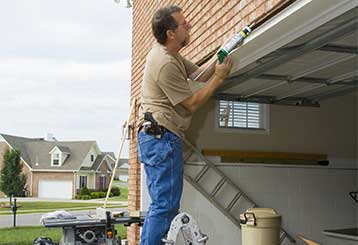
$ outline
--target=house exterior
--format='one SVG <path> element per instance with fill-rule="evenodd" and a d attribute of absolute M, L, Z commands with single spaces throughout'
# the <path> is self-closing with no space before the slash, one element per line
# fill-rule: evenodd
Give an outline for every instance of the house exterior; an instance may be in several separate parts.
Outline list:
<path fill-rule="evenodd" d="M 354 0 L 287 0 L 173 1 L 139 1 L 133 0 L 132 64 L 131 97 L 139 100 L 146 55 L 155 41 L 151 33 L 151 17 L 157 9 L 170 3 L 178 4 L 193 27 L 191 31 L 191 42 L 180 53 L 200 65 L 213 55 L 222 44 L 246 25 L 254 24 L 254 30 L 242 46 L 231 54 L 234 64 L 230 77 L 209 102 L 196 112 L 186 136 L 221 172 L 260 206 L 273 208 L 281 214 L 283 219 L 282 227 L 293 237 L 300 233 L 328 245 L 323 230 L 354 227 L 358 224 L 358 208 L 347 194 L 358 187 L 358 116 L 357 69 L 358 65 L 357 50 L 357 28 L 358 2 Z M 241 244 L 241 230 L 235 221 L 248 206 L 243 203 L 230 205 L 232 197 L 220 196 L 211 201 L 192 182 L 203 163 L 197 159 L 189 158 L 185 165 L 185 180 L 181 209 L 191 213 L 197 220 L 203 232 L 209 236 L 209 244 Z M 136 135 L 132 135 L 130 147 L 128 190 L 129 210 L 146 210 L 150 201 L 145 184 L 145 175 L 138 160 Z M 221 181 L 215 174 L 209 171 L 211 175 L 201 180 L 204 189 L 216 186 Z M 129 244 L 134 245 L 139 239 L 139 228 L 133 224 L 128 230 Z M 235 213 L 235 217 L 224 213 L 218 206 L 218 199 L 226 201 Z M 226 117 L 225 112 L 227 108 L 241 117 L 241 112 L 246 111 L 244 117 L 256 119 L 243 121 Z M 317 163 L 321 157 L 329 161 L 329 166 L 322 166 Z M 194 82 L 193 91 L 203 86 Z M 134 126 L 138 111 L 131 116 Z M 293 244 L 286 238 L 282 244 Z M 222 188 L 231 191 L 228 185 L 224 184 Z"/>
<path fill-rule="evenodd" d="M 27 195 L 33 197 L 68 199 L 74 198 L 77 192 L 83 187 L 87 187 L 88 189 L 101 190 L 108 188 L 110 178 L 112 171 L 111 165 L 115 160 L 114 154 L 110 152 L 101 152 L 95 141 L 58 141 L 54 139 L 48 140 L 41 138 L 28 138 L 4 134 L 0 134 L 3 142 L 0 143 L 0 168 L 3 164 L 3 155 L 7 150 L 14 149 L 19 150 L 21 155 L 21 162 L 23 165 L 23 172 L 27 177 Z"/>
<path fill-rule="evenodd" d="M 115 178 L 121 181 L 127 182 L 128 180 L 128 159 L 126 158 L 121 158 L 119 160 L 117 168 L 115 172 Z M 114 168 L 115 164 L 116 163 L 112 164 L 112 169 Z"/>

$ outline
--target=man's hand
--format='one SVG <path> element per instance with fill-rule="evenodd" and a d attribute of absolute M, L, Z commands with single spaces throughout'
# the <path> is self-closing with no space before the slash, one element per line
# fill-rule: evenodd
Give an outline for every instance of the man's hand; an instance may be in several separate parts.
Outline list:
<path fill-rule="evenodd" d="M 218 61 L 215 66 L 214 76 L 215 76 L 221 80 L 224 80 L 230 73 L 233 63 L 231 58 L 227 57 L 225 57 L 223 63 L 219 64 Z"/>

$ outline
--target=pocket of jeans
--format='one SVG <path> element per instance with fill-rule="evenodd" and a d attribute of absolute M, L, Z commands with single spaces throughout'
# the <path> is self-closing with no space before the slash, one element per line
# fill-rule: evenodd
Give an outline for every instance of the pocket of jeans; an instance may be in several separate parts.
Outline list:
<path fill-rule="evenodd" d="M 144 164 L 151 166 L 154 166 L 159 164 L 165 161 L 167 158 L 171 150 L 170 145 L 166 140 L 156 138 L 156 137 L 141 132 L 138 136 L 138 145 L 139 155 L 140 161 Z"/>

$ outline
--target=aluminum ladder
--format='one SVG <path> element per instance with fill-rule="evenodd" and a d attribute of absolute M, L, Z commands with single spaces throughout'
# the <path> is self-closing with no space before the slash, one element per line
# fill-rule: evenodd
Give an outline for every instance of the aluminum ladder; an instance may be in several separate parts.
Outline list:
<path fill-rule="evenodd" d="M 238 227 L 241 229 L 239 214 L 244 212 L 249 208 L 259 207 L 252 199 L 251 199 L 233 182 L 219 169 L 215 166 L 216 165 L 203 155 L 200 150 L 193 145 L 186 139 L 183 140 L 184 154 L 183 156 L 185 165 L 184 176 L 186 180 L 218 209 Z M 280 244 L 287 238 L 292 243 L 296 243 L 296 240 L 281 227 L 280 238 Z M 191 168 L 188 160 L 194 155 L 199 158 L 201 164 Z"/>

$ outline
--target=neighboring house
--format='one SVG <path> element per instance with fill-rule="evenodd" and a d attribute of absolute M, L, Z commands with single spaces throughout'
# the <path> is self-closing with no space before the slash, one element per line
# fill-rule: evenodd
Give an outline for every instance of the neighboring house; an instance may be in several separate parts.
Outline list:
<path fill-rule="evenodd" d="M 145 59 L 154 42 L 150 20 L 157 9 L 171 3 L 180 4 L 188 22 L 192 25 L 190 42 L 180 53 L 200 66 L 214 54 L 222 44 L 246 25 L 254 24 L 254 30 L 241 47 L 234 51 L 231 56 L 234 62 L 230 76 L 212 98 L 194 115 L 191 126 L 186 135 L 187 139 L 209 158 L 221 174 L 211 168 L 204 168 L 202 158 L 186 158 L 184 190 L 180 209 L 189 212 L 195 217 L 203 232 L 209 236 L 209 244 L 241 244 L 241 235 L 239 215 L 254 204 L 247 201 L 233 185 L 237 186 L 260 206 L 274 208 L 282 215 L 283 226 L 293 238 L 298 234 L 306 235 L 322 244 L 326 244 L 323 230 L 355 227 L 358 222 L 358 207 L 348 195 L 350 191 L 357 189 L 358 177 L 358 129 L 357 50 L 358 37 L 357 22 L 358 0 L 263 0 L 143 1 L 133 0 L 131 102 L 135 98 L 139 102 Z M 128 201 L 130 210 L 146 210 L 150 201 L 146 188 L 146 177 L 138 158 L 136 135 L 131 138 L 129 162 Z M 329 166 L 314 165 L 308 166 L 305 157 L 313 155 L 328 157 Z M 128 230 L 129 245 L 135 245 L 139 238 L 139 228 L 133 225 Z M 137 111 L 133 115 L 133 125 L 136 125 Z M 269 157 L 275 157 L 277 162 L 269 162 Z M 285 239 L 283 245 L 293 244 Z M 258 163 L 257 158 L 267 158 Z M 333 244 L 347 244 L 339 241 Z"/>
<path fill-rule="evenodd" d="M 125 182 L 129 181 L 128 180 L 128 159 L 123 158 L 121 159 L 120 159 L 116 170 L 115 173 L 115 178 Z M 115 164 L 116 163 L 112 164 L 112 169 L 114 168 Z"/>
<path fill-rule="evenodd" d="M 1 163 L 3 162 L 3 158 L 4 154 L 8 148 L 7 144 L 6 143 L 1 141 L 1 136 L 0 139 L 0 170 L 2 169 L 2 165 Z M 5 194 L 4 193 L 0 191 L 0 198 L 5 196 Z"/>
<path fill-rule="evenodd" d="M 108 188 L 110 178 L 112 171 L 111 165 L 116 161 L 113 152 L 101 152 L 95 141 L 54 141 L 54 137 L 49 140 L 41 138 L 29 138 L 0 134 L 3 140 L 0 144 L 0 168 L 3 164 L 2 155 L 8 149 L 16 149 L 20 151 L 21 155 L 21 161 L 23 165 L 23 171 L 27 177 L 27 191 L 29 196 L 47 198 L 60 198 L 69 199 L 74 198 L 75 194 L 83 187 L 90 189 L 101 190 Z"/>

